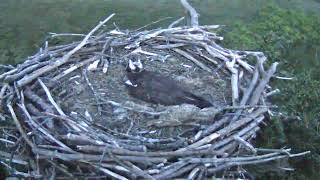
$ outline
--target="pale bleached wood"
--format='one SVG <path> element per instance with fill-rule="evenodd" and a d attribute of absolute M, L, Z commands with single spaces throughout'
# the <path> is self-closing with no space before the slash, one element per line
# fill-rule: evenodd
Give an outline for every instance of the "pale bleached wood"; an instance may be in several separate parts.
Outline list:
<path fill-rule="evenodd" d="M 198 22 L 199 16 L 196 10 L 191 6 L 187 0 L 180 0 L 180 2 L 186 10 L 187 10 L 190 17 L 190 20 L 191 26 L 198 26 L 199 24 L 199 20 Z"/>
<path fill-rule="evenodd" d="M 95 32 L 112 18 L 115 14 L 112 14 L 104 20 L 102 21 L 86 35 L 84 39 L 73 49 L 62 57 L 51 64 L 45 66 L 41 68 L 26 76 L 17 82 L 18 87 L 22 87 L 31 82 L 40 76 L 68 62 L 69 58 L 75 53 L 79 50 L 85 45 L 86 45 L 89 39 L 92 35 Z"/>

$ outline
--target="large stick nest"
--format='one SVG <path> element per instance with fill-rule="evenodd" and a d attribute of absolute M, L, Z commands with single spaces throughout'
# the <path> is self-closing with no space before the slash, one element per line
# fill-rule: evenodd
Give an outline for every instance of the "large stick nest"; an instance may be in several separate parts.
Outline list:
<path fill-rule="evenodd" d="M 11 127 L 1 129 L 1 142 L 6 148 L 6 152 L 1 151 L 2 163 L 14 174 L 26 177 L 70 177 L 74 178 L 78 176 L 95 177 L 99 175 L 121 179 L 169 179 L 177 177 L 202 178 L 211 177 L 222 171 L 237 166 L 260 163 L 302 154 L 290 154 L 288 149 L 275 150 L 254 148 L 250 141 L 256 134 L 271 108 L 268 98 L 276 92 L 268 83 L 276 72 L 277 62 L 265 69 L 264 63 L 267 59 L 262 52 L 241 51 L 226 49 L 217 43 L 223 39 L 214 33 L 220 27 L 216 25 L 185 27 L 172 27 L 175 23 L 166 29 L 143 30 L 135 31 L 110 30 L 101 28 L 113 15 L 100 23 L 80 41 L 51 47 L 46 43 L 43 49 L 20 64 L 1 75 L 1 118 L 15 125 Z M 137 56 L 143 61 L 146 69 L 172 77 L 192 92 L 211 101 L 213 107 L 201 109 L 195 106 L 186 104 L 173 106 L 154 105 L 130 97 L 124 85 L 125 66 L 132 55 Z"/>

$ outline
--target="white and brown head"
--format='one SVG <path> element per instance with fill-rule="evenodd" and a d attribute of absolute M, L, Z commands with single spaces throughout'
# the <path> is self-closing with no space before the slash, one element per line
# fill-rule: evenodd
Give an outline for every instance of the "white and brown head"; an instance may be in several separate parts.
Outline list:
<path fill-rule="evenodd" d="M 140 59 L 136 61 L 131 61 L 133 60 L 129 59 L 126 69 L 127 72 L 132 73 L 139 73 L 143 71 L 143 66 Z"/>
<path fill-rule="evenodd" d="M 129 87 L 134 88 L 132 87 L 137 87 L 137 80 L 143 71 L 144 71 L 143 66 L 143 65 L 140 59 L 134 61 L 130 59 L 129 60 L 126 68 L 127 76 L 126 74 L 127 81 L 126 79 L 125 84 Z"/>

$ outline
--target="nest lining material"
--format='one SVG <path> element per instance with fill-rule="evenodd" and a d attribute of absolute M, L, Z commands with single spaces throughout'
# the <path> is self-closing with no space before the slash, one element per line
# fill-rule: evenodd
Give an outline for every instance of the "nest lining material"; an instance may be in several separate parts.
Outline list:
<path fill-rule="evenodd" d="M 51 47 L 46 43 L 45 47 L 18 66 L 0 75 L 1 87 L 2 118 L 14 123 L 16 128 L 2 129 L 1 138 L 8 151 L 1 154 L 2 159 L 11 159 L 7 167 L 15 174 L 26 177 L 62 177 L 93 176 L 100 174 L 118 179 L 142 178 L 147 179 L 168 179 L 178 177 L 198 178 L 211 177 L 217 172 L 237 166 L 261 163 L 268 161 L 301 155 L 308 153 L 290 154 L 290 149 L 273 150 L 256 148 L 248 142 L 254 138 L 271 106 L 267 98 L 277 92 L 267 84 L 276 71 L 277 63 L 272 64 L 266 71 L 264 64 L 266 58 L 262 52 L 239 51 L 223 48 L 215 42 L 223 39 L 214 33 L 218 25 L 188 27 L 172 27 L 161 29 L 139 31 L 103 30 L 96 33 L 114 15 L 111 15 L 89 32 L 82 41 Z M 149 70 L 169 75 L 195 93 L 209 99 L 215 106 L 208 108 L 200 109 L 192 105 L 164 106 L 151 104 L 129 97 L 123 82 L 125 65 L 132 54 L 138 55 Z M 26 173 L 20 172 L 14 164 L 21 165 L 32 171 Z M 256 59 L 256 64 L 252 65 L 247 62 L 250 57 Z"/>
<path fill-rule="evenodd" d="M 189 107 L 189 111 L 185 110 L 179 113 L 179 109 L 185 109 L 180 106 L 172 106 L 168 107 L 155 105 L 133 98 L 129 95 L 124 83 L 126 59 L 116 58 L 114 59 L 109 59 L 109 67 L 107 73 L 103 73 L 101 68 L 94 71 L 79 70 L 65 77 L 61 87 L 56 87 L 56 92 L 52 91 L 53 94 L 59 94 L 63 97 L 57 99 L 58 104 L 68 112 L 74 112 L 73 114 L 77 119 L 85 116 L 84 112 L 88 112 L 95 121 L 95 123 L 121 133 L 130 133 L 132 135 L 138 135 L 142 133 L 144 137 L 155 137 L 159 138 L 168 137 L 176 137 L 183 129 L 191 129 L 187 126 L 199 126 L 200 124 L 184 122 L 180 122 L 181 116 L 190 117 L 183 114 L 188 112 L 192 113 L 190 108 L 194 108 L 196 112 L 198 108 L 185 105 L 183 107 Z M 183 57 L 179 60 L 175 58 L 167 58 L 164 62 L 140 55 L 138 56 L 142 58 L 149 58 L 142 61 L 148 71 L 159 72 L 164 75 L 171 75 L 178 82 L 186 86 L 187 89 L 193 92 L 209 99 L 218 107 L 222 107 L 227 106 L 226 97 L 230 97 L 230 93 L 226 93 L 228 89 L 225 82 L 196 67 L 188 66 L 186 67 L 180 64 L 187 61 Z M 171 133 L 164 127 L 177 127 L 175 128 L 170 128 Z M 89 81 L 95 92 L 90 89 Z M 121 54 L 117 54 L 116 57 L 121 57 Z M 179 126 L 186 126 L 186 128 L 178 127 Z M 94 97 L 92 93 L 97 94 Z M 136 111 L 129 110 L 133 108 Z M 125 107 L 131 107 L 130 109 Z"/>

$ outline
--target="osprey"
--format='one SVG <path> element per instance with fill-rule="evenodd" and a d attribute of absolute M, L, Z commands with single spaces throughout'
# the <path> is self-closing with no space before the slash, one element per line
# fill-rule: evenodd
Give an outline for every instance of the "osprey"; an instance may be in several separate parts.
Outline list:
<path fill-rule="evenodd" d="M 212 107 L 211 103 L 201 97 L 197 96 L 178 85 L 178 83 L 174 80 L 169 77 L 162 75 L 158 73 L 148 71 L 143 69 L 143 66 L 140 60 L 133 62 L 129 60 L 126 70 L 128 80 L 125 83 L 130 95 L 138 99 L 155 104 L 170 105 L 192 104 L 200 108 Z"/>

